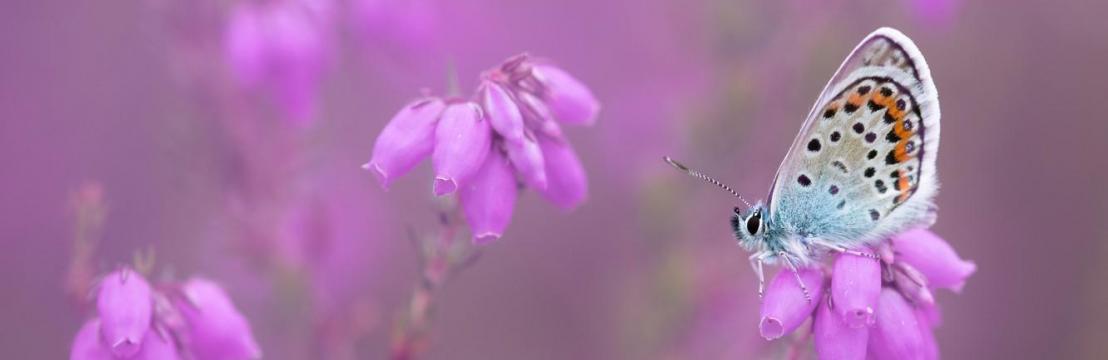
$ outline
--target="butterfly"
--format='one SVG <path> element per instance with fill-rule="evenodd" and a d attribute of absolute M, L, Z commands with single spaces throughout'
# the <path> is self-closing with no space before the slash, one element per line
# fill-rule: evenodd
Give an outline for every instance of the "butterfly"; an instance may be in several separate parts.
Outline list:
<path fill-rule="evenodd" d="M 729 191 L 746 205 L 746 210 L 735 207 L 731 220 L 732 230 L 740 245 L 751 254 L 750 261 L 759 280 L 759 295 L 764 292 L 764 264 L 786 264 L 796 273 L 797 268 L 815 265 L 828 252 L 842 252 L 876 258 L 876 255 L 859 250 L 910 228 L 933 224 L 937 210 L 933 201 L 939 187 L 936 171 L 936 160 L 940 134 L 940 111 L 936 88 L 925 60 L 916 45 L 900 31 L 890 28 L 880 28 L 865 37 L 846 58 L 821 92 L 776 173 L 767 201 L 751 205 L 729 187 L 668 157 L 664 159 L 682 171 Z M 803 282 L 797 276 L 806 297 L 811 301 Z"/>

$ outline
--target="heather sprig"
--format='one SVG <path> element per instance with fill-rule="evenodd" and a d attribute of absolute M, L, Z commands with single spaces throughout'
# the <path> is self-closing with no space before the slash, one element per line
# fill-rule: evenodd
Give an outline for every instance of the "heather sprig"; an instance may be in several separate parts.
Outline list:
<path fill-rule="evenodd" d="M 72 345 L 70 359 L 78 360 L 125 359 L 141 360 L 146 359 L 256 359 L 261 357 L 261 351 L 245 318 L 238 310 L 222 287 L 208 279 L 195 277 L 183 282 L 174 282 L 152 285 L 140 274 L 130 267 L 123 267 L 102 277 L 96 293 L 96 316 L 85 323 L 76 335 Z"/>
<path fill-rule="evenodd" d="M 600 106 L 593 94 L 583 83 L 548 61 L 522 54 L 508 59 L 503 64 L 482 74 L 476 93 L 469 98 L 429 96 L 414 100 L 400 110 L 389 122 L 377 138 L 371 160 L 363 167 L 376 175 L 382 187 L 387 188 L 392 181 L 408 172 L 421 161 L 430 156 L 435 176 L 431 187 L 437 197 L 457 193 L 475 243 L 486 243 L 501 237 L 508 226 L 519 188 L 527 188 L 539 193 L 549 201 L 564 209 L 573 209 L 587 197 L 586 176 L 578 156 L 561 130 L 561 124 L 588 126 L 594 123 Z"/>
<path fill-rule="evenodd" d="M 763 300 L 759 327 L 761 335 L 769 340 L 777 339 L 797 329 L 811 317 L 816 352 L 824 359 L 936 359 L 939 355 L 932 331 L 940 322 L 939 308 L 931 291 L 942 288 L 960 292 L 966 280 L 977 269 L 973 263 L 960 258 L 949 244 L 927 229 L 917 229 L 904 232 L 888 240 L 875 250 L 880 260 L 848 253 L 839 254 L 832 267 L 825 269 L 817 268 L 799 269 L 799 273 L 815 301 L 806 301 L 794 275 L 789 270 L 781 271 L 772 281 Z"/>

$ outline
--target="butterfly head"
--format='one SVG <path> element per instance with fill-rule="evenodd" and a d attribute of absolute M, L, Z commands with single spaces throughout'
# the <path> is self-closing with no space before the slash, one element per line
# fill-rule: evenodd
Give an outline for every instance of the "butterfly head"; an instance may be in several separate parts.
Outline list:
<path fill-rule="evenodd" d="M 767 213 L 764 205 L 759 202 L 745 211 L 737 207 L 734 208 L 731 220 L 732 229 L 740 245 L 748 251 L 753 251 L 760 250 L 761 245 L 765 243 L 764 240 L 767 230 Z"/>

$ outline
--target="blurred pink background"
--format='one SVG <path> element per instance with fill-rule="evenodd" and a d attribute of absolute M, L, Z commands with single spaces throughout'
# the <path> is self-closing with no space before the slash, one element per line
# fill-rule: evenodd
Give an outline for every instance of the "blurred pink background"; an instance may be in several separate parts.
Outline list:
<path fill-rule="evenodd" d="M 471 93 L 480 72 L 523 50 L 552 59 L 591 87 L 603 106 L 595 127 L 567 129 L 589 175 L 590 200 L 566 214 L 530 193 L 522 196 L 506 237 L 486 247 L 480 261 L 442 288 L 426 359 L 691 359 L 780 357 L 785 341 L 768 343 L 758 337 L 756 281 L 727 227 L 732 198 L 673 171 L 659 159 L 668 154 L 732 184 L 749 198 L 764 198 L 776 168 L 822 85 L 857 41 L 878 26 L 895 26 L 913 38 L 930 63 L 943 106 L 940 217 L 933 229 L 980 269 L 961 294 L 939 293 L 945 321 L 935 334 L 946 358 L 1103 358 L 1108 352 L 1108 293 L 1103 274 L 1108 273 L 1108 160 L 1108 122 L 1104 118 L 1108 56 L 1108 3 L 1088 2 L 916 0 L 910 1 L 414 1 L 338 1 L 322 27 L 325 41 L 315 112 L 308 122 L 286 122 L 262 95 L 242 95 L 227 79 L 220 41 L 232 2 L 167 0 L 92 2 L 14 0 L 0 12 L 0 237 L 0 359 L 54 359 L 66 357 L 72 337 L 89 313 L 64 292 L 76 228 L 70 195 L 88 181 L 102 184 L 109 211 L 94 258 L 98 271 L 110 270 L 148 247 L 156 252 L 156 278 L 202 274 L 223 283 L 252 324 L 267 359 L 384 358 L 388 352 L 392 324 L 418 279 L 415 250 L 405 238 L 406 228 L 431 228 L 434 222 L 429 165 L 422 165 L 385 192 L 358 166 L 367 161 L 376 135 L 399 108 L 422 91 Z M 240 245 L 251 236 L 258 236 L 279 263 L 259 266 L 260 250 Z"/>

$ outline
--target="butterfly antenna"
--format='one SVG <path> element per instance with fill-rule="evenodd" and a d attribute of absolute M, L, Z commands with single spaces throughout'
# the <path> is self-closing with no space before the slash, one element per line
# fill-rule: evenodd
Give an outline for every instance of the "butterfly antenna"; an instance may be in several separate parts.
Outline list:
<path fill-rule="evenodd" d="M 698 171 L 690 168 L 681 163 L 680 163 L 668 156 L 664 156 L 664 161 L 665 161 L 677 169 L 684 172 L 689 175 L 695 177 L 719 187 L 730 193 L 738 199 L 749 208 L 752 207 L 743 197 L 730 187 L 718 181 L 717 180 Z"/>

